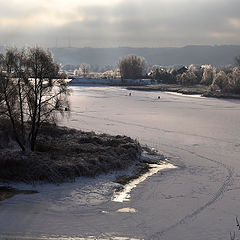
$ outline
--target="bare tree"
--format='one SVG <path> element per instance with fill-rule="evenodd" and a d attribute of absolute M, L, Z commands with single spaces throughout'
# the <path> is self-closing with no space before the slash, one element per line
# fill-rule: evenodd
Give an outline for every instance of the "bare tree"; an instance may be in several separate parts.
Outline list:
<path fill-rule="evenodd" d="M 54 63 L 51 52 L 45 50 L 39 47 L 19 50 L 15 48 L 7 49 L 5 55 L 1 55 L 0 90 L 0 116 L 10 119 L 15 139 L 23 151 L 34 151 L 36 140 L 40 126 L 44 123 L 55 123 L 59 112 L 63 116 L 65 107 L 69 108 L 68 98 L 69 90 L 66 83 L 59 74 L 59 68 L 58 64 Z"/>
<path fill-rule="evenodd" d="M 120 74 L 122 79 L 136 79 L 140 78 L 146 73 L 147 65 L 146 59 L 140 56 L 133 55 L 129 55 L 120 59 L 118 63 L 118 67 L 120 70 Z"/>
<path fill-rule="evenodd" d="M 86 77 L 90 70 L 90 65 L 86 63 L 82 63 L 80 66 L 79 71 L 80 69 L 84 77 Z"/>

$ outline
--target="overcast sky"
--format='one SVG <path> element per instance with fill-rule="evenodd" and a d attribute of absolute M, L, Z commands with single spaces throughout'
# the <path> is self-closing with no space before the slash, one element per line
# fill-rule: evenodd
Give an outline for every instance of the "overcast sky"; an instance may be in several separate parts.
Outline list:
<path fill-rule="evenodd" d="M 8 45 L 25 46 L 38 44 L 47 47 L 60 46 L 87 47 L 113 47 L 124 46 L 147 47 L 169 47 L 191 45 L 240 44 L 240 0 L 125 0 L 0 0 L 1 5 L 0 10 L 0 45 Z"/>

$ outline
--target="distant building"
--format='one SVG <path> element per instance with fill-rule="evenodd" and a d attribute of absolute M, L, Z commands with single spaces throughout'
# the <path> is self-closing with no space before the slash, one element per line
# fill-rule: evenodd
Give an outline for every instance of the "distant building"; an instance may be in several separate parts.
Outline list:
<path fill-rule="evenodd" d="M 176 70 L 177 74 L 181 74 L 187 71 L 188 69 L 188 68 L 184 66 L 180 68 L 181 69 Z"/>

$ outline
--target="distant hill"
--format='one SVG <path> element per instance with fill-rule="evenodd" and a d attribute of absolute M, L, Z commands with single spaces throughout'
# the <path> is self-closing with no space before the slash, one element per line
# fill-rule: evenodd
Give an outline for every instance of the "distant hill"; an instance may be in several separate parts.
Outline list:
<path fill-rule="evenodd" d="M 110 48 L 52 48 L 53 53 L 56 60 L 64 64 L 79 64 L 83 62 L 93 65 L 97 65 L 101 66 L 108 65 L 116 65 L 119 58 L 129 54 L 133 54 L 145 57 L 147 61 L 150 65 L 159 65 L 166 66 L 178 64 L 188 65 L 191 64 L 210 64 L 216 66 L 221 66 L 235 63 L 234 62 L 234 58 L 240 55 L 240 46 L 224 45 L 218 46 L 187 46 L 179 48 L 132 48 L 128 47 Z"/>
<path fill-rule="evenodd" d="M 192 45 L 194 46 L 188 46 L 177 48 L 178 47 L 170 48 L 133 48 L 129 47 L 109 48 L 69 48 L 65 47 L 59 48 L 53 48 L 49 49 L 54 53 L 55 60 L 63 64 L 72 64 L 77 65 L 83 63 L 87 63 L 93 66 L 96 65 L 102 67 L 105 65 L 110 65 L 115 66 L 117 63 L 119 58 L 131 54 L 133 54 L 145 57 L 149 65 L 158 65 L 167 66 L 179 64 L 185 65 L 194 64 L 210 64 L 216 66 L 221 66 L 235 63 L 234 62 L 234 58 L 240 55 L 240 46 L 234 45 L 205 46 Z M 0 46 L 0 51 L 4 49 Z"/>

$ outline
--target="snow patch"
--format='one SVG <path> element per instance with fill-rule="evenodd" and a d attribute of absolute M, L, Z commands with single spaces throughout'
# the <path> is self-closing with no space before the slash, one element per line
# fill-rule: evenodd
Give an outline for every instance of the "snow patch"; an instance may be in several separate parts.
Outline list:
<path fill-rule="evenodd" d="M 124 213 L 136 213 L 137 212 L 136 209 L 132 208 L 123 208 L 119 209 L 115 212 Z"/>
<path fill-rule="evenodd" d="M 134 188 L 140 183 L 144 181 L 149 177 L 158 172 L 162 170 L 172 169 L 177 168 L 177 167 L 172 164 L 165 162 L 161 163 L 163 164 L 149 164 L 150 168 L 151 167 L 149 171 L 145 174 L 125 185 L 122 191 L 115 192 L 112 198 L 112 201 L 117 202 L 131 201 L 130 200 L 131 195 L 130 194 L 133 188 Z"/>
<path fill-rule="evenodd" d="M 203 98 L 201 99 L 206 98 L 206 97 L 201 96 L 203 95 L 197 94 L 186 94 L 175 92 L 168 92 L 166 91 L 167 94 L 175 95 L 180 96 L 186 97 L 197 98 Z"/>

